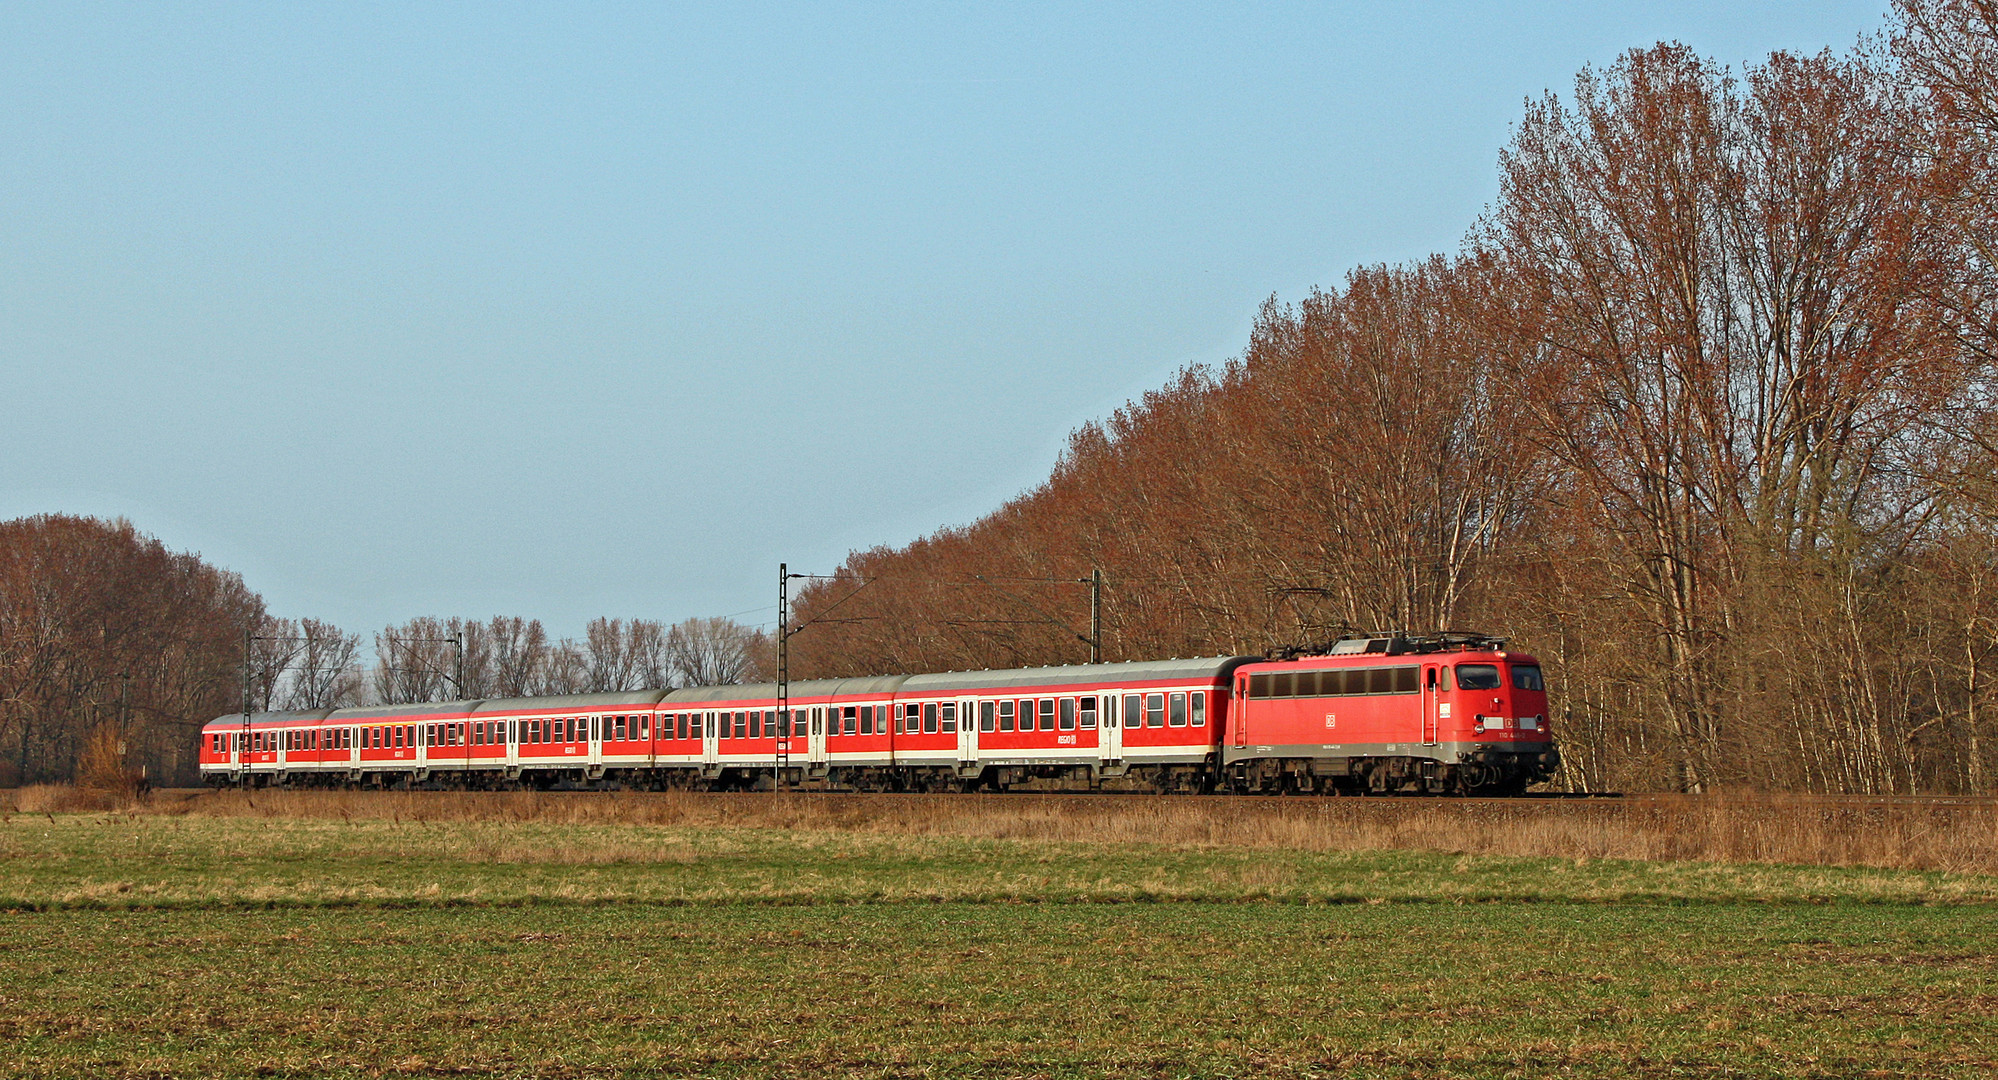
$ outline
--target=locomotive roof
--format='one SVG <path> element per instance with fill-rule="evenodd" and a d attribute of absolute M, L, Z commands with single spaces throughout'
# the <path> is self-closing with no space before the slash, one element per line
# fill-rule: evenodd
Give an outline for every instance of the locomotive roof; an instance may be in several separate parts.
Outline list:
<path fill-rule="evenodd" d="M 992 689 L 1025 684 L 1099 684 L 1125 681 L 1225 679 L 1240 665 L 1254 661 L 1255 657 L 1214 657 L 1114 663 L 1106 663 L 940 673 L 911 676 L 902 687 L 903 693 L 927 694 L 960 690 Z"/>

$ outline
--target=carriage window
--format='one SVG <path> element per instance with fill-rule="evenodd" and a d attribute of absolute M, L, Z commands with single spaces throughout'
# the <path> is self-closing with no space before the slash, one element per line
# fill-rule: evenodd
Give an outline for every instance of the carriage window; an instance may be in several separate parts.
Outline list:
<path fill-rule="evenodd" d="M 1145 727 L 1150 728 L 1159 728 L 1164 726 L 1165 720 L 1165 695 L 1161 693 L 1154 693 L 1145 695 Z"/>
<path fill-rule="evenodd" d="M 1123 696 L 1123 727 L 1127 729 L 1142 727 L 1143 717 L 1143 703 L 1141 695 L 1132 694 Z"/>
<path fill-rule="evenodd" d="M 1015 711 L 1016 703 L 1011 700 L 998 702 L 998 730 L 1002 732 L 1013 732 L 1015 728 Z"/>
<path fill-rule="evenodd" d="M 922 706 L 923 718 L 923 733 L 937 733 L 937 706 L 933 703 L 927 703 Z"/>
<path fill-rule="evenodd" d="M 1500 679 L 1498 669 L 1495 665 L 1483 664 L 1465 664 L 1456 666 L 1456 680 L 1459 688 L 1467 690 L 1486 690 L 1500 688 Z"/>
<path fill-rule="evenodd" d="M 1046 699 L 1038 699 L 1037 707 L 1038 711 L 1038 729 L 1042 731 L 1050 731 L 1055 729 L 1055 699 L 1048 698 Z"/>
<path fill-rule="evenodd" d="M 743 711 L 735 711 L 733 715 L 733 737 L 739 739 L 746 738 L 748 730 L 748 714 Z M 728 731 L 724 731 L 725 736 Z"/>
<path fill-rule="evenodd" d="M 840 710 L 841 722 L 841 733 L 847 735 L 857 734 L 857 707 L 848 706 Z"/>
<path fill-rule="evenodd" d="M 979 731 L 988 733 L 995 731 L 995 703 L 990 701 L 979 702 Z"/>
<path fill-rule="evenodd" d="M 1082 730 L 1095 730 L 1097 726 L 1097 715 L 1096 710 L 1097 700 L 1093 695 L 1084 697 L 1080 701 L 1080 726 Z"/>
<path fill-rule="evenodd" d="M 956 703 L 943 703 L 940 708 L 941 725 L 940 729 L 942 733 L 953 734 L 957 732 L 956 713 Z"/>
<path fill-rule="evenodd" d="M 791 713 L 791 724 L 793 737 L 806 737 L 808 733 L 808 709 L 793 709 Z"/>
<path fill-rule="evenodd" d="M 1544 691 L 1545 687 L 1541 669 L 1538 665 L 1514 664 L 1510 666 L 1513 686 L 1518 689 L 1532 691 Z"/>
<path fill-rule="evenodd" d="M 763 717 L 760 710 L 752 710 L 748 712 L 749 721 L 748 738 L 761 738 L 763 734 Z"/>
<path fill-rule="evenodd" d="M 1183 692 L 1169 693 L 1168 724 L 1172 727 L 1187 727 L 1187 695 Z"/>
<path fill-rule="evenodd" d="M 874 735 L 874 713 L 875 707 L 871 705 L 864 705 L 859 707 L 859 735 Z"/>
<path fill-rule="evenodd" d="M 1059 729 L 1066 731 L 1072 731 L 1076 729 L 1077 704 L 1074 698 L 1064 697 L 1060 701 Z"/>

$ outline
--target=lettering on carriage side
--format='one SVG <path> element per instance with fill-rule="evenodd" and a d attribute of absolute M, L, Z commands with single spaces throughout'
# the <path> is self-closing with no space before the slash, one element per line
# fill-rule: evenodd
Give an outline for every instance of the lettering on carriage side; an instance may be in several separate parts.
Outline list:
<path fill-rule="evenodd" d="M 1058 745 L 1077 745 L 1077 735 L 1063 735 L 1059 736 L 1057 741 Z"/>

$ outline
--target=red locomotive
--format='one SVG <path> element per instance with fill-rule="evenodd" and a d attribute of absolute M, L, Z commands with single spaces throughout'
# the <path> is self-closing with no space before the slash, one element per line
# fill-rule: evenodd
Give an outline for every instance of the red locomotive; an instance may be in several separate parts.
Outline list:
<path fill-rule="evenodd" d="M 1055 780 L 1163 791 L 1518 794 L 1558 768 L 1540 667 L 1532 657 L 1505 651 L 1502 641 L 1467 635 L 1349 638 L 1316 655 L 1284 659 L 1226 657 L 815 681 L 790 684 L 783 701 L 771 684 L 222 716 L 203 727 L 200 769 L 209 784 L 751 789 L 776 783 L 872 790 L 1002 790 Z"/>

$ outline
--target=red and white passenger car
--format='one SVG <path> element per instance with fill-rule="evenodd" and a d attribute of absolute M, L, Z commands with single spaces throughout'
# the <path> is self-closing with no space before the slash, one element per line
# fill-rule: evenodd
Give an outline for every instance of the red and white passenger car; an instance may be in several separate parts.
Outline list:
<path fill-rule="evenodd" d="M 1322 655 L 1280 660 L 1228 657 L 813 681 L 788 684 L 785 700 L 768 684 L 222 716 L 202 730 L 201 771 L 211 784 L 748 788 L 775 783 L 875 790 L 998 790 L 1050 781 L 1171 790 L 1519 793 L 1558 767 L 1539 664 L 1486 639 L 1350 638 Z"/>

